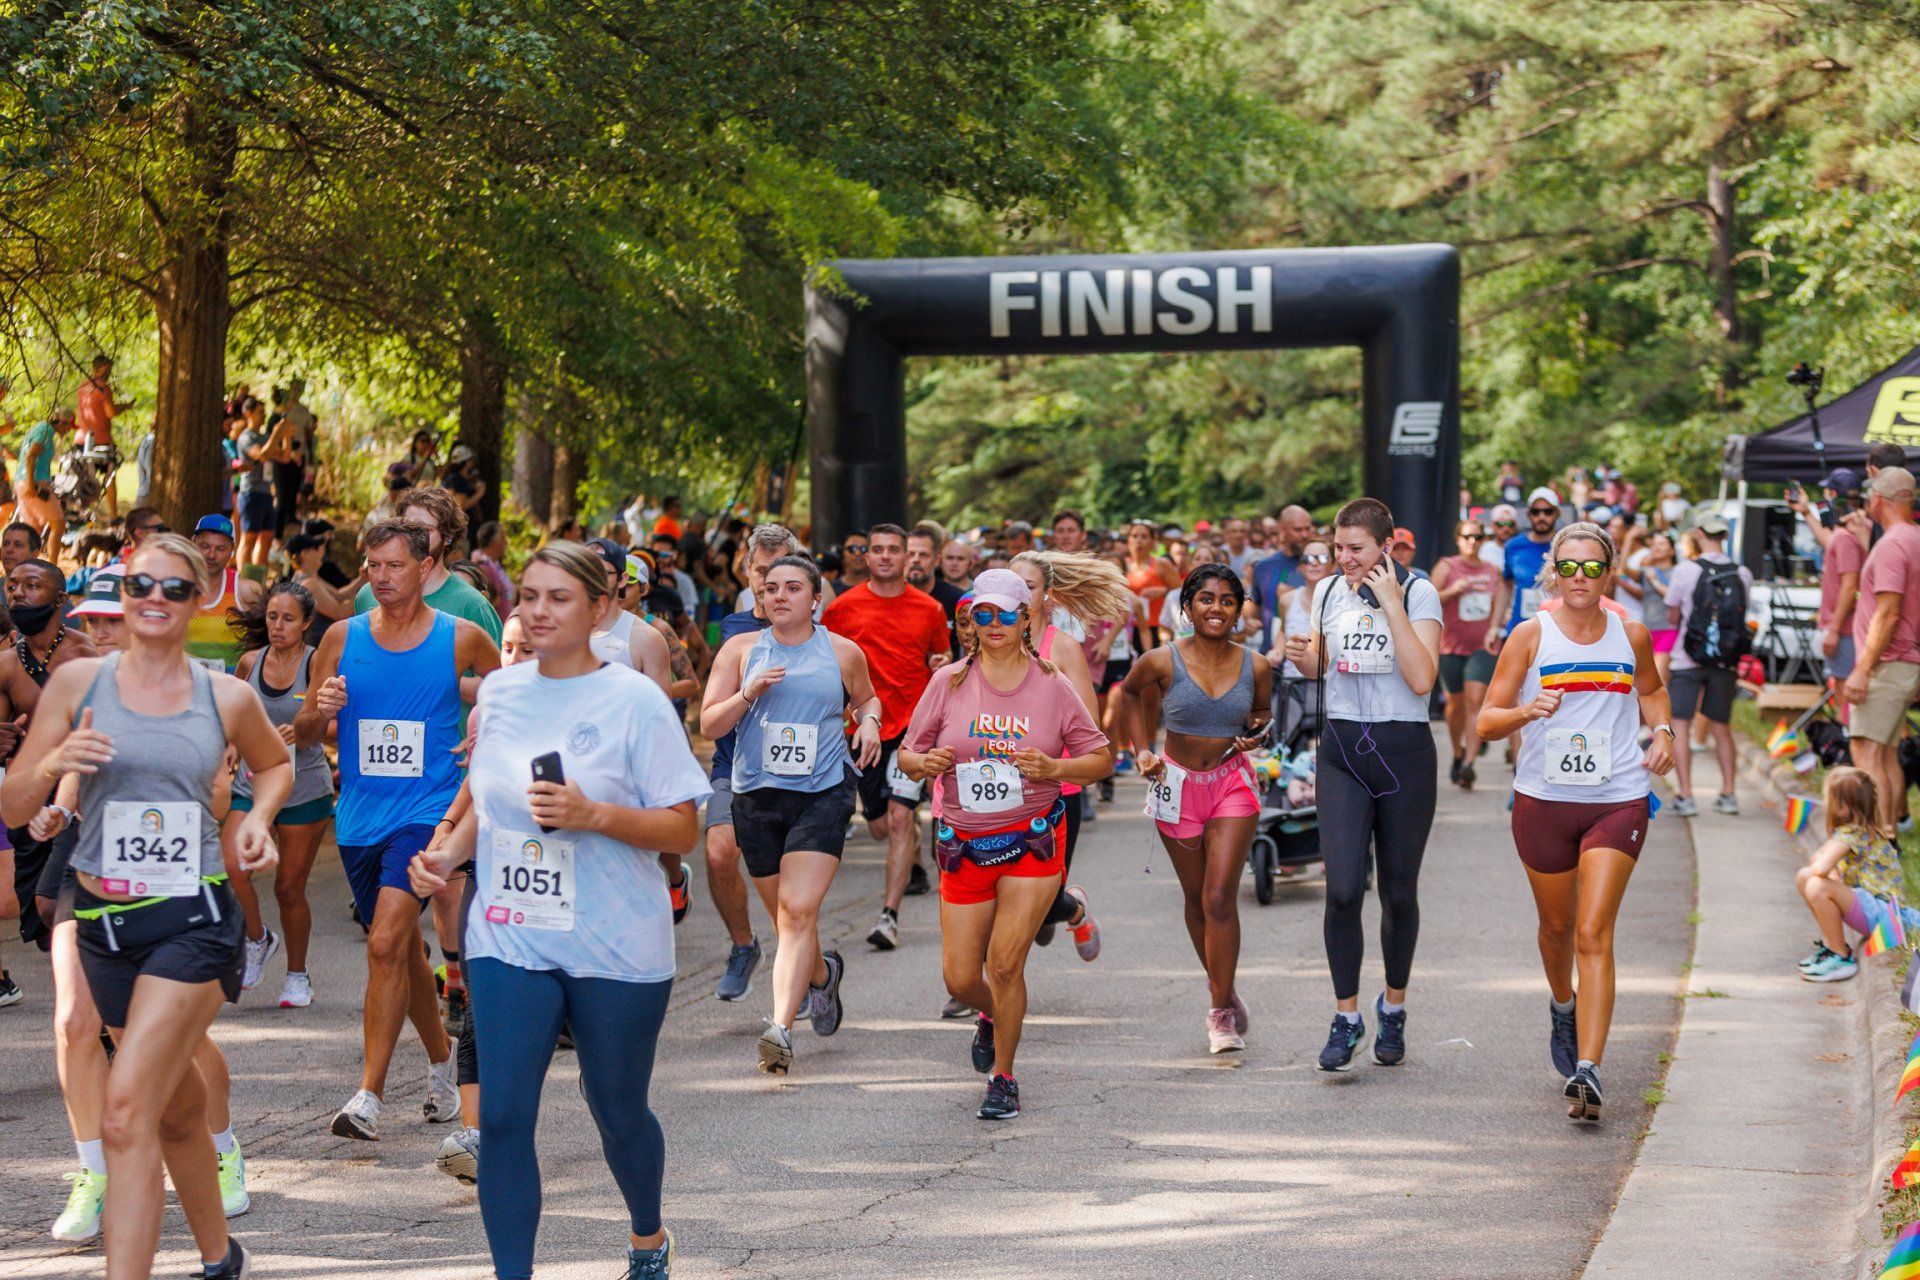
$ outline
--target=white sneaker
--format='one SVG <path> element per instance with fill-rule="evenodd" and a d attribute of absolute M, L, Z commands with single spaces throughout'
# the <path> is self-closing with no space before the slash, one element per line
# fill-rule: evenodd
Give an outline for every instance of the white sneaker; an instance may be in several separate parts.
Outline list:
<path fill-rule="evenodd" d="M 444 1140 L 436 1157 L 436 1168 L 466 1185 L 477 1185 L 478 1151 L 481 1136 L 477 1128 L 461 1128 Z"/>
<path fill-rule="evenodd" d="M 767 1074 L 784 1075 L 788 1073 L 793 1059 L 793 1046 L 790 1032 L 770 1021 L 757 1042 L 759 1071 Z"/>
<path fill-rule="evenodd" d="M 217 1153 L 218 1167 L 218 1178 L 225 1217 L 232 1218 L 245 1214 L 250 1209 L 250 1199 L 245 1182 L 246 1168 L 243 1154 L 237 1142 L 231 1152 Z"/>
<path fill-rule="evenodd" d="M 312 1002 L 312 990 L 310 978 L 307 973 L 289 971 L 285 978 L 279 1000 L 279 1008 L 307 1008 Z"/>
<path fill-rule="evenodd" d="M 869 933 L 867 940 L 875 949 L 891 951 L 898 946 L 898 925 L 897 916 L 886 908 L 882 908 L 875 928 Z"/>
<path fill-rule="evenodd" d="M 1738 815 L 1739 809 L 1736 797 L 1732 795 L 1719 795 L 1714 802 L 1714 809 L 1716 813 L 1728 815 Z"/>
<path fill-rule="evenodd" d="M 459 1101 L 456 1070 L 457 1055 L 451 1053 L 443 1063 L 430 1065 L 427 1099 L 423 1105 L 423 1114 L 428 1122 L 443 1123 L 455 1120 L 459 1115 Z"/>
<path fill-rule="evenodd" d="M 84 1169 L 62 1175 L 71 1185 L 65 1207 L 51 1228 L 52 1238 L 65 1242 L 79 1243 L 91 1240 L 99 1235 L 107 1174 L 94 1173 Z"/>
<path fill-rule="evenodd" d="M 265 931 L 262 938 L 257 941 L 248 938 L 245 943 L 245 963 L 242 982 L 242 990 L 250 990 L 260 981 L 265 965 L 280 948 L 282 939 L 270 929 Z"/>
<path fill-rule="evenodd" d="M 1699 811 L 1695 801 L 1690 797 L 1677 797 L 1672 803 L 1671 808 L 1674 815 L 1680 817 L 1693 817 L 1698 816 Z"/>
<path fill-rule="evenodd" d="M 334 1135 L 370 1141 L 378 1140 L 379 1117 L 382 1105 L 381 1099 L 368 1090 L 360 1088 L 331 1121 L 330 1130 Z"/>

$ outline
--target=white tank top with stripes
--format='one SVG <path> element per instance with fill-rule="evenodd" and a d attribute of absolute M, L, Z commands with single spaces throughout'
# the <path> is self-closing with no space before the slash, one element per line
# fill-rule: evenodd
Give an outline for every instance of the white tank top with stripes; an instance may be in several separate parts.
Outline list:
<path fill-rule="evenodd" d="M 1564 696 L 1553 717 L 1528 722 L 1522 729 L 1516 769 L 1515 790 L 1537 799 L 1578 803 L 1621 803 L 1647 796 L 1650 784 L 1637 738 L 1641 715 L 1635 690 L 1636 658 L 1621 617 L 1605 611 L 1606 631 L 1594 644 L 1579 644 L 1563 634 L 1551 612 L 1536 613 L 1540 631 L 1536 655 L 1522 690 L 1522 705 L 1532 702 L 1543 689 L 1558 689 Z"/>

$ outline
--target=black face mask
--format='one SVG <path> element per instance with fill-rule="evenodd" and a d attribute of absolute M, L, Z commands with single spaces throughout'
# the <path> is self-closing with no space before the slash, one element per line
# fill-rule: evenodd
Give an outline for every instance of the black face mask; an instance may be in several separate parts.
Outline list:
<path fill-rule="evenodd" d="M 39 606 L 13 606 L 8 611 L 16 629 L 24 636 L 36 635 L 45 629 L 56 613 L 58 607 L 52 603 Z"/>

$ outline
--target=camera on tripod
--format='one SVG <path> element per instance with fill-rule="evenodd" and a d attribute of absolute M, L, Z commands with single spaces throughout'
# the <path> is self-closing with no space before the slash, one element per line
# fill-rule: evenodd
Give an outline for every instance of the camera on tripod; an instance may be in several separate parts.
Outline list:
<path fill-rule="evenodd" d="M 1789 385 L 1800 386 L 1803 390 L 1803 394 L 1810 398 L 1818 395 L 1824 380 L 1824 370 L 1812 366 L 1801 360 L 1784 376 Z"/>

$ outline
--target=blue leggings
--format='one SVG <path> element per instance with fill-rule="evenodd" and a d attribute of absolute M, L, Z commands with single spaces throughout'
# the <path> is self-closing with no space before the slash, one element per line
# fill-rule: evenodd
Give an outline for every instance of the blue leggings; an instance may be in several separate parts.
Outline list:
<path fill-rule="evenodd" d="M 534 1140 L 541 1090 L 563 1022 L 571 1024 L 584 1092 L 602 1140 L 603 1153 L 626 1202 L 634 1235 L 647 1237 L 659 1231 L 665 1143 L 660 1125 L 648 1106 L 648 1091 L 658 1037 L 673 981 L 646 983 L 573 977 L 561 972 L 528 970 L 487 957 L 466 962 L 476 1028 L 488 1047 L 480 1063 L 481 1103 L 480 1208 L 498 1280 L 530 1280 L 541 1204 L 541 1187 Z"/>

